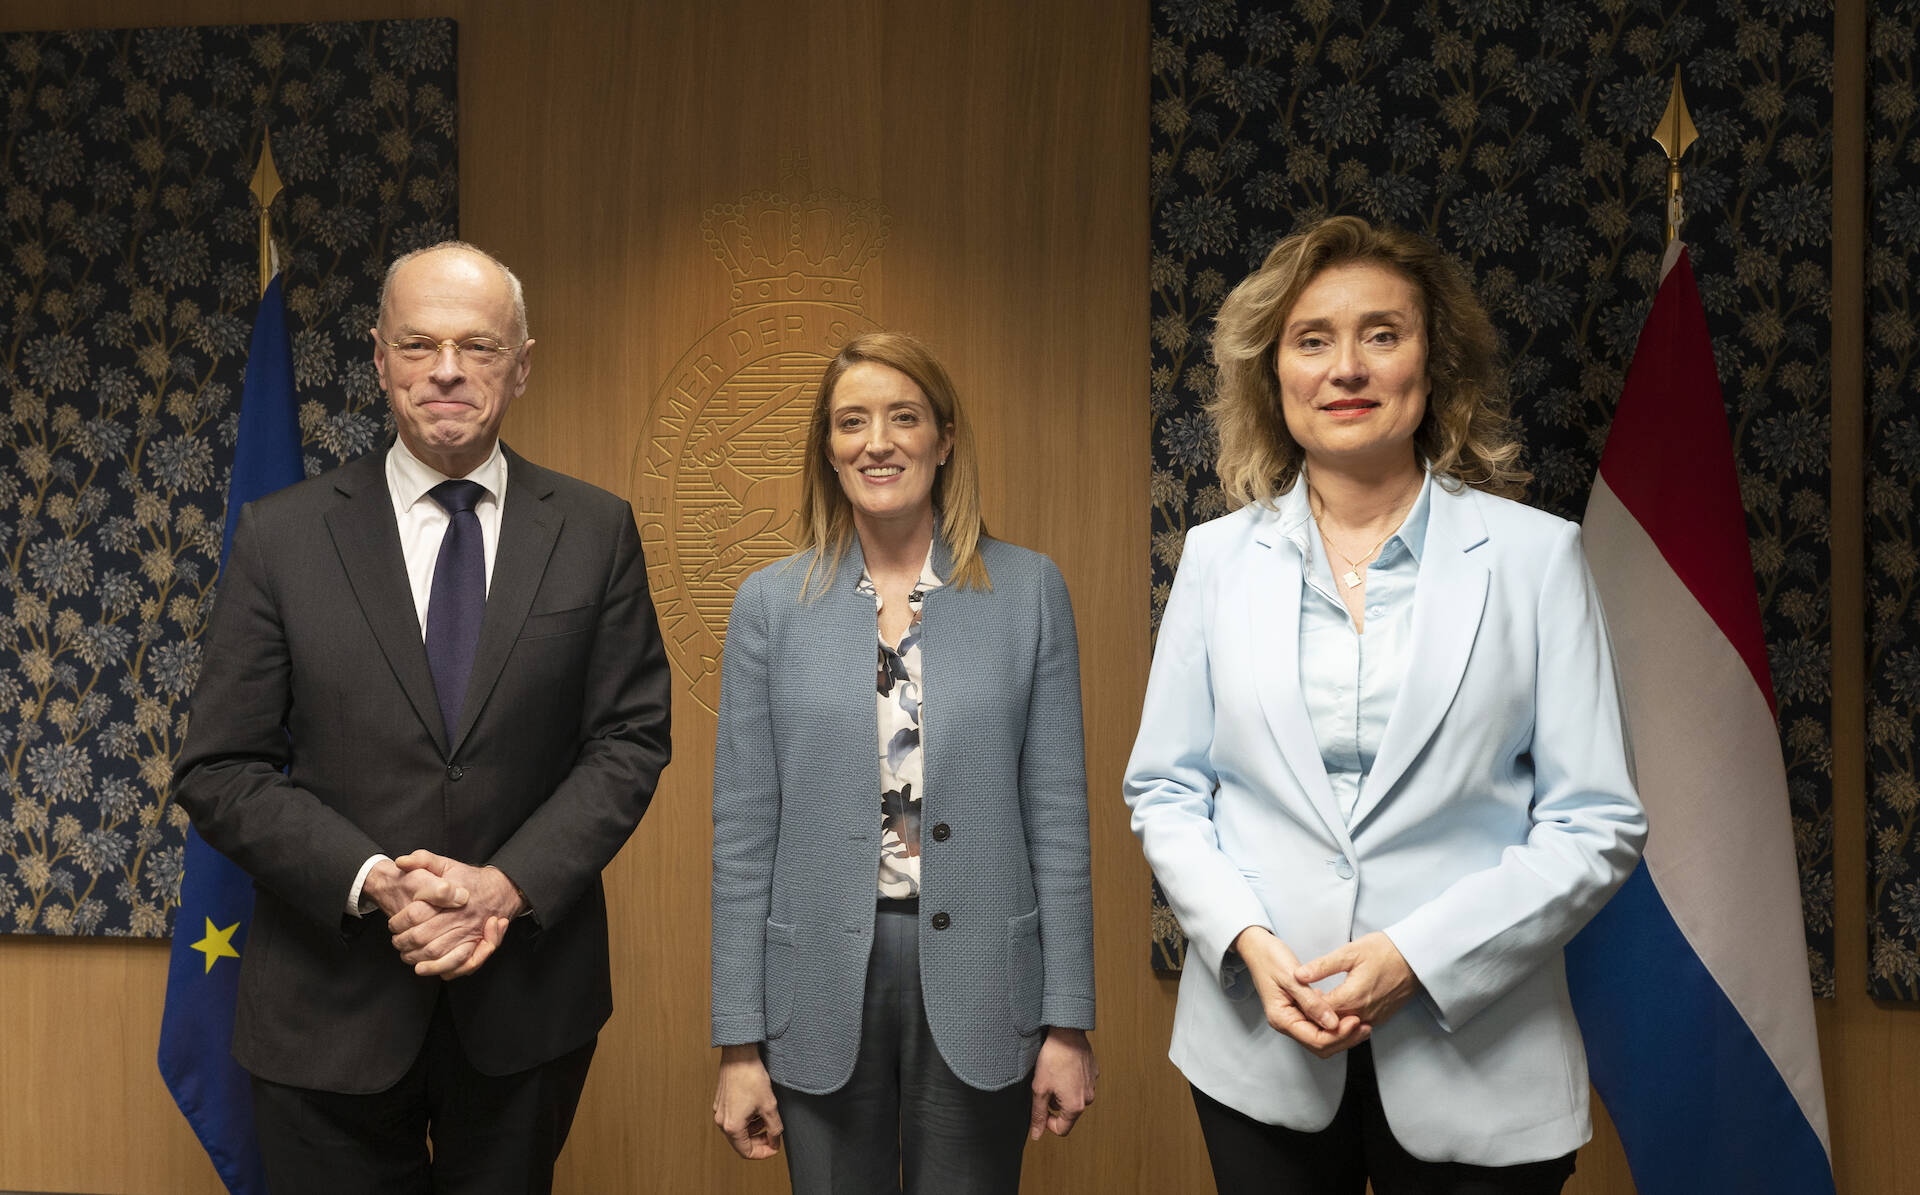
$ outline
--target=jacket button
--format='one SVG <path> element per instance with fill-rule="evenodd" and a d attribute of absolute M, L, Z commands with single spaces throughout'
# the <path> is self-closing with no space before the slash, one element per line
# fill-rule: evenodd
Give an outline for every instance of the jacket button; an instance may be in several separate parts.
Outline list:
<path fill-rule="evenodd" d="M 1354 874 L 1354 870 L 1350 862 L 1342 856 L 1334 861 L 1334 870 L 1337 876 L 1343 880 L 1351 879 Z"/>
<path fill-rule="evenodd" d="M 935 824 L 932 828 L 931 833 L 932 838 L 937 841 L 946 841 L 950 835 L 950 827 L 945 822 Z"/>
<path fill-rule="evenodd" d="M 934 914 L 929 922 L 934 930 L 945 930 L 950 924 L 950 917 L 946 912 L 942 911 Z"/>
<path fill-rule="evenodd" d="M 449 780 L 457 781 L 463 778 L 464 774 L 463 768 L 459 765 L 450 765 L 446 770 L 446 774 Z"/>

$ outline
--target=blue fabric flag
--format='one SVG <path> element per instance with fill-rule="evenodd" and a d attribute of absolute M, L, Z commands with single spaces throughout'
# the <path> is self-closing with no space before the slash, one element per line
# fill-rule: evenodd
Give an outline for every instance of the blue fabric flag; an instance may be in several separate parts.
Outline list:
<path fill-rule="evenodd" d="M 253 901 L 250 877 L 188 829 L 158 1056 L 159 1069 L 178 1106 L 190 1122 L 226 1186 L 235 1195 L 266 1195 L 267 1187 L 255 1139 L 249 1077 L 230 1055 L 241 953 L 245 948 Z M 243 505 L 304 478 L 281 276 L 276 274 L 260 301 L 247 362 L 221 558 L 223 569 Z"/>

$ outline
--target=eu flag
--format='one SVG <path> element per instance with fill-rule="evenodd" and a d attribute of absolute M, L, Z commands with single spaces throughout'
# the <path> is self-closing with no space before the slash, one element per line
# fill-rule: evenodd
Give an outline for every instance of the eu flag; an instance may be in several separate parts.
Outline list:
<path fill-rule="evenodd" d="M 265 1195 L 267 1188 L 254 1134 L 249 1077 L 230 1056 L 240 956 L 244 952 L 252 904 L 250 877 L 188 829 L 158 1056 L 160 1073 L 231 1193 Z M 242 506 L 304 478 L 281 276 L 276 273 L 259 303 L 246 370 L 221 556 L 223 568 Z"/>

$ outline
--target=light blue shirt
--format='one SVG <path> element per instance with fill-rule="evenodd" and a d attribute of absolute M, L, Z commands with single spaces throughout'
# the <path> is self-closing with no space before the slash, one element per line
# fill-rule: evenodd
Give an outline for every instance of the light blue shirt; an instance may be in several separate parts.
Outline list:
<path fill-rule="evenodd" d="M 1286 532 L 1303 559 L 1299 649 L 1302 692 L 1326 771 L 1343 817 L 1350 821 L 1374 762 L 1406 672 L 1411 644 L 1414 597 L 1426 535 L 1432 480 L 1429 476 L 1399 529 L 1384 544 L 1376 560 L 1366 568 L 1364 633 L 1358 632 L 1338 592 L 1335 574 L 1312 515 Z"/>

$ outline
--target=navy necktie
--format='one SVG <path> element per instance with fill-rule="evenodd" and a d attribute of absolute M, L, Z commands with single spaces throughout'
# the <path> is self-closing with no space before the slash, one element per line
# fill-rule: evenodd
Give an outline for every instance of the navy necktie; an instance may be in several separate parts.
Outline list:
<path fill-rule="evenodd" d="M 485 555 L 481 528 L 474 508 L 486 491 L 479 483 L 452 479 L 435 486 L 428 494 L 450 515 L 436 561 L 428 607 L 425 644 L 450 748 L 455 736 L 473 663 L 486 597 Z"/>

